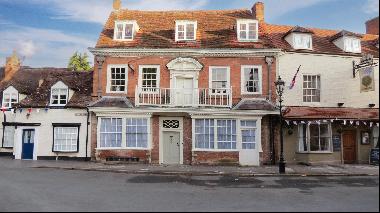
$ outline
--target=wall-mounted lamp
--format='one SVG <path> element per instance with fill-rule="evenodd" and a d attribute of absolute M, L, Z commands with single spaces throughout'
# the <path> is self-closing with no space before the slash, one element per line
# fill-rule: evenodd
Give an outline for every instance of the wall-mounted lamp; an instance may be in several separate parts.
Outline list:
<path fill-rule="evenodd" d="M 343 107 L 344 103 L 338 103 L 338 107 Z"/>
<path fill-rule="evenodd" d="M 369 107 L 372 108 L 376 106 L 375 104 L 369 104 Z"/>

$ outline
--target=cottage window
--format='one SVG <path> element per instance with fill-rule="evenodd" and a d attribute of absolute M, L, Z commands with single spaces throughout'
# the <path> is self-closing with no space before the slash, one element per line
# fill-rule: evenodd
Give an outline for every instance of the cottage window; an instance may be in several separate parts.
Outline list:
<path fill-rule="evenodd" d="M 209 76 L 210 81 L 209 83 L 212 90 L 211 89 L 211 93 L 216 94 L 227 93 L 227 90 L 230 86 L 230 68 L 228 67 L 210 67 L 210 78 Z"/>
<path fill-rule="evenodd" d="M 320 102 L 320 87 L 321 89 L 320 76 L 318 75 L 304 75 L 303 78 L 303 102 Z"/>
<path fill-rule="evenodd" d="M 148 148 L 148 119 L 138 118 L 127 118 L 126 127 L 126 132 L 127 136 L 126 137 L 127 143 L 127 147 L 130 148 Z"/>
<path fill-rule="evenodd" d="M 254 120 L 245 120 L 241 121 L 241 127 L 242 145 L 242 149 L 256 149 L 256 130 L 257 132 L 256 121 Z"/>
<path fill-rule="evenodd" d="M 195 119 L 195 149 L 208 149 L 231 150 L 235 150 L 237 147 L 237 129 L 236 120 L 212 119 Z"/>
<path fill-rule="evenodd" d="M 77 152 L 78 150 L 79 136 L 79 127 L 54 127 L 54 140 L 53 151 L 56 152 Z"/>
<path fill-rule="evenodd" d="M 187 41 L 196 40 L 197 22 L 193 21 L 176 21 L 176 41 Z"/>
<path fill-rule="evenodd" d="M 127 74 L 128 68 L 129 67 L 122 65 L 110 65 L 108 68 L 108 81 L 107 92 L 112 93 L 126 93 L 127 91 L 127 80 L 128 72 Z"/>
<path fill-rule="evenodd" d="M 160 67 L 158 66 L 140 66 L 140 74 L 139 76 L 140 80 L 140 84 L 143 92 L 157 92 L 159 88 L 160 84 Z"/>
<path fill-rule="evenodd" d="M 299 152 L 331 152 L 331 125 L 329 124 L 303 124 L 299 125 Z"/>
<path fill-rule="evenodd" d="M 13 148 L 14 144 L 15 127 L 11 126 L 4 126 L 4 135 L 3 148 Z"/>
<path fill-rule="evenodd" d="M 360 53 L 361 51 L 361 43 L 360 39 L 356 38 L 347 37 L 344 39 L 344 43 L 345 51 L 347 52 Z"/>
<path fill-rule="evenodd" d="M 7 108 L 12 108 L 13 105 L 18 103 L 19 98 L 19 94 L 17 90 L 13 87 L 11 86 L 4 90 L 3 92 L 2 107 Z"/>
<path fill-rule="evenodd" d="M 294 37 L 294 49 L 312 49 L 312 36 L 308 34 L 295 34 Z"/>
<path fill-rule="evenodd" d="M 262 70 L 261 66 L 242 66 L 242 81 L 241 79 L 242 84 L 241 86 L 242 90 L 242 94 L 256 94 L 261 93 L 261 76 Z"/>
<path fill-rule="evenodd" d="M 133 40 L 134 38 L 135 29 L 137 25 L 138 24 L 134 21 L 117 21 L 115 22 L 115 26 L 114 39 L 117 40 L 125 40 L 123 41 Z"/>
<path fill-rule="evenodd" d="M 237 23 L 237 28 L 238 40 L 241 41 L 257 41 L 258 39 L 258 21 L 254 20 L 239 20 Z"/>
<path fill-rule="evenodd" d="M 121 148 L 122 146 L 122 119 L 120 118 L 101 118 L 100 121 L 100 148 Z"/>

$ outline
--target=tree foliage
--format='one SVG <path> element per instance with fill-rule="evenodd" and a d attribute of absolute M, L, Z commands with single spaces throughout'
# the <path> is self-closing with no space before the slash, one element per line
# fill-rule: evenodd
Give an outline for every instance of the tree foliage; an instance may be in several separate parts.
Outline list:
<path fill-rule="evenodd" d="M 75 52 L 71 57 L 69 61 L 68 68 L 69 69 L 75 71 L 88 71 L 92 70 L 92 68 L 88 60 L 88 56 L 86 53 L 82 54 L 77 52 Z"/>

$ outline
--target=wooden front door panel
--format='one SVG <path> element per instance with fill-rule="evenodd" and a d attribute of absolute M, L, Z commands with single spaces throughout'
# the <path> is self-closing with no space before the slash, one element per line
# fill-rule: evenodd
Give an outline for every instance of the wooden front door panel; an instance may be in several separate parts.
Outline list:
<path fill-rule="evenodd" d="M 344 163 L 347 164 L 351 164 L 356 162 L 356 131 L 345 131 L 347 132 L 343 132 L 343 137 L 342 135 L 343 141 L 343 155 Z"/>

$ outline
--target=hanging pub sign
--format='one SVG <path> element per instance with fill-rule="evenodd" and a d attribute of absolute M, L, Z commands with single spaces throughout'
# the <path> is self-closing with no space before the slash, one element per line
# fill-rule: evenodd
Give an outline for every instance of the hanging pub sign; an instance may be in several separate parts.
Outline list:
<path fill-rule="evenodd" d="M 360 91 L 363 92 L 375 91 L 374 73 L 374 67 L 366 67 L 368 68 L 361 69 L 360 74 Z"/>
<path fill-rule="evenodd" d="M 355 61 L 353 61 L 353 78 L 357 78 L 356 77 L 357 72 L 363 69 L 368 68 L 372 68 L 378 66 L 378 63 L 374 62 L 374 57 L 372 55 L 369 54 L 363 55 L 359 63 L 357 65 Z"/>

